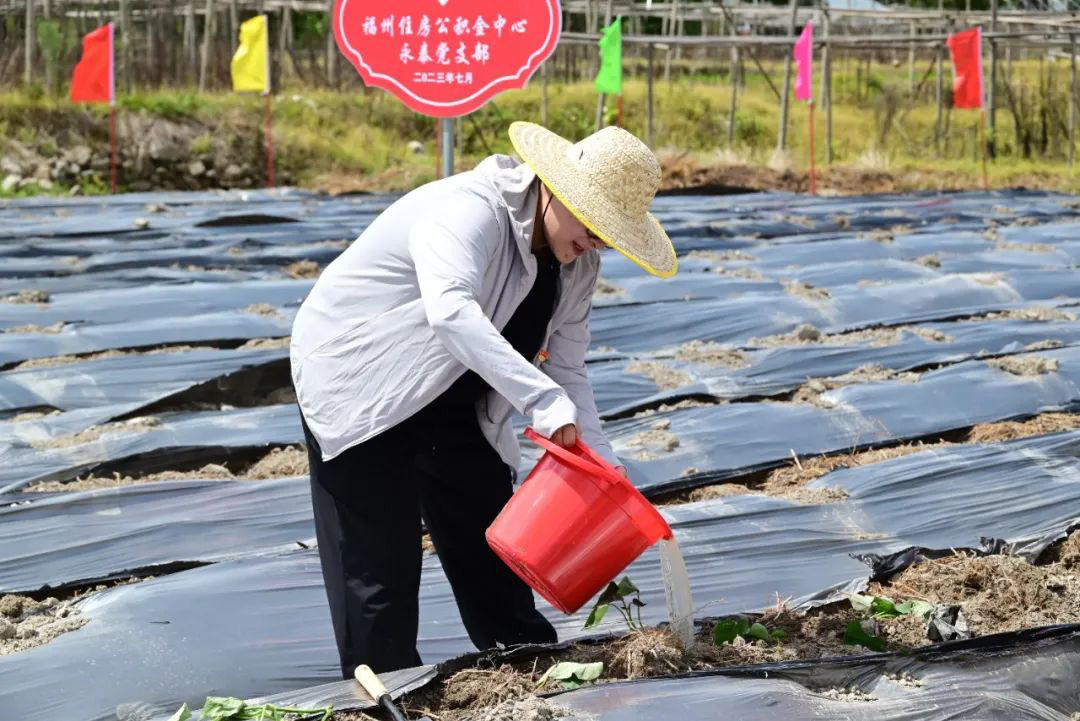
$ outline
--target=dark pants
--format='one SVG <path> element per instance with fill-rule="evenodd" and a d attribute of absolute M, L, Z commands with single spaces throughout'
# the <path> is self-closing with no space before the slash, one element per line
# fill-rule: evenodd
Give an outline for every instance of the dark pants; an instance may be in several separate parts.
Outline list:
<path fill-rule="evenodd" d="M 364 662 L 380 673 L 422 664 L 416 648 L 421 567 L 421 516 L 429 531 L 470 639 L 480 649 L 502 645 L 555 642 L 556 634 L 550 623 L 536 610 L 531 590 L 490 549 L 483 534 L 512 494 L 512 472 L 482 435 L 472 406 L 439 407 L 429 407 L 403 423 L 325 462 L 306 424 L 304 430 L 309 452 L 313 506 L 320 559 L 344 679 L 352 678 L 355 667 Z"/>

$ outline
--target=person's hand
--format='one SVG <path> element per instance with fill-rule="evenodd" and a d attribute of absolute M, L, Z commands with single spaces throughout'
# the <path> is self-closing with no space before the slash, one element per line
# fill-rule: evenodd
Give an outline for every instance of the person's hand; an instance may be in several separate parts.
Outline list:
<path fill-rule="evenodd" d="M 624 477 L 628 479 L 628 471 L 626 466 L 621 465 L 614 468 Z"/>
<path fill-rule="evenodd" d="M 568 424 L 554 431 L 551 439 L 554 443 L 564 448 L 574 448 L 579 434 L 579 430 L 576 424 Z"/>

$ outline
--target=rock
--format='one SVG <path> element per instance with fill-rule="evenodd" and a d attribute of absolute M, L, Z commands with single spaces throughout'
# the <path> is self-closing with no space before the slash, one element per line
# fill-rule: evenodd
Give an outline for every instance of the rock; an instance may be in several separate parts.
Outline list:
<path fill-rule="evenodd" d="M 24 598 L 14 595 L 6 595 L 0 598 L 0 616 L 15 617 L 21 615 L 24 605 Z"/>
<path fill-rule="evenodd" d="M 244 170 L 239 166 L 235 164 L 229 164 L 224 171 L 224 177 L 229 180 L 232 180 L 240 177 L 244 175 Z"/>
<path fill-rule="evenodd" d="M 145 218 L 139 217 L 134 220 L 134 227 L 138 229 L 144 229 L 149 228 L 150 224 L 149 220 Z M 144 181 L 136 181 L 139 182 L 146 182 Z"/>
<path fill-rule="evenodd" d="M 68 192 L 68 195 L 72 197 L 79 195 L 81 192 L 81 186 L 75 183 Z"/>
<path fill-rule="evenodd" d="M 14 174 L 8 174 L 0 184 L 0 191 L 6 192 L 10 192 L 19 186 L 19 183 L 23 180 L 21 176 Z"/>
<path fill-rule="evenodd" d="M 211 169 L 207 170 L 205 176 L 206 178 L 211 179 L 216 178 L 217 174 L 215 170 L 211 168 Z"/>
<path fill-rule="evenodd" d="M 7 175 L 22 175 L 22 169 L 18 162 L 13 158 L 9 156 L 6 156 L 0 159 L 0 173 Z"/>
<path fill-rule="evenodd" d="M 407 145 L 407 149 L 414 154 L 422 154 L 424 151 L 424 146 L 422 142 L 415 140 L 411 140 Z"/>
<path fill-rule="evenodd" d="M 797 339 L 805 341 L 818 341 L 821 337 L 820 331 L 812 325 L 808 324 L 799 325 L 795 331 Z"/>
<path fill-rule="evenodd" d="M 37 180 L 37 184 L 40 189 L 45 190 L 51 190 L 54 186 L 53 181 L 47 178 Z"/>
<path fill-rule="evenodd" d="M 153 203 L 146 206 L 146 210 L 151 213 L 162 213 L 166 212 L 167 208 L 164 204 L 157 203 Z"/>
<path fill-rule="evenodd" d="M 89 163 L 93 155 L 91 149 L 84 145 L 79 145 L 71 149 L 67 154 L 69 160 L 77 165 L 84 166 Z"/>
<path fill-rule="evenodd" d="M 0 618 L 0 640 L 5 640 L 14 638 L 16 632 L 16 627 L 6 619 Z"/>
<path fill-rule="evenodd" d="M 206 167 L 202 161 L 197 160 L 187 164 L 187 171 L 191 176 L 196 177 L 202 176 L 206 171 Z"/>
<path fill-rule="evenodd" d="M 47 163 L 41 163 L 36 166 L 34 171 L 32 177 L 37 180 L 49 179 L 51 171 L 49 164 Z"/>

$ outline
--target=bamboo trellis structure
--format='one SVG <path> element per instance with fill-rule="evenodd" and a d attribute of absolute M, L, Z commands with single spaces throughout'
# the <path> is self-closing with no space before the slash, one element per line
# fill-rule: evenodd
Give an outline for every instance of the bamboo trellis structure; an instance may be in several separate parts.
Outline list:
<path fill-rule="evenodd" d="M 652 138 L 652 87 L 661 65 L 664 80 L 671 81 L 673 62 L 685 72 L 704 64 L 728 74 L 732 86 L 731 118 L 738 112 L 738 91 L 751 63 L 777 96 L 782 115 L 777 147 L 786 145 L 788 83 L 774 78 L 764 63 L 788 58 L 795 27 L 813 19 L 820 31 L 816 41 L 822 66 L 821 106 L 826 114 L 826 155 L 832 159 L 832 64 L 855 59 L 857 76 L 869 79 L 869 61 L 892 55 L 894 65 L 906 59 L 909 96 L 923 92 L 932 74 L 936 78 L 937 144 L 947 123 L 944 42 L 950 31 L 981 24 L 989 57 L 988 100 L 991 139 L 1001 90 L 1012 101 L 1008 78 L 1014 58 L 1025 52 L 1043 57 L 1067 57 L 1074 66 L 1075 39 L 1080 32 L 1080 0 L 1067 0 L 1070 11 L 999 8 L 996 0 L 988 10 L 973 11 L 938 8 L 925 9 L 896 6 L 874 10 L 831 8 L 817 0 L 814 5 L 702 2 L 689 1 L 565 0 L 562 4 L 563 31 L 557 51 L 543 67 L 543 106 L 546 115 L 548 82 L 589 79 L 597 68 L 596 44 L 606 17 L 624 17 L 624 56 L 629 74 L 644 74 L 649 87 L 648 134 Z M 361 90 L 361 83 L 339 58 L 328 20 L 335 0 L 0 0 L 0 85 L 44 83 L 54 92 L 59 81 L 68 77 L 78 55 L 78 37 L 108 20 L 117 23 L 118 91 L 166 86 L 213 90 L 229 87 L 228 66 L 241 20 L 265 11 L 271 18 L 273 74 L 287 76 L 300 84 Z M 62 48 L 42 48 L 33 30 L 42 20 L 62 21 L 69 32 Z M 1072 160 L 1077 120 L 1077 90 L 1074 72 L 1069 103 L 1069 156 Z M 998 73 L 1000 56 L 1005 55 L 1007 67 L 1004 83 Z M 916 69 L 927 59 L 931 64 L 925 74 Z"/>

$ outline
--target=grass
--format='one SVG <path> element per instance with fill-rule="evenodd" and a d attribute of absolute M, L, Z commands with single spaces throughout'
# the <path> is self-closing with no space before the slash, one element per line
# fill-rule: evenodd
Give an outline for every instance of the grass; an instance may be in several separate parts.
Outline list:
<path fill-rule="evenodd" d="M 276 153 L 281 166 L 299 186 L 339 189 L 398 190 L 412 188 L 435 177 L 435 120 L 419 116 L 382 91 L 344 92 L 288 87 L 273 98 Z M 948 132 L 935 144 L 936 105 L 933 99 L 934 77 L 929 77 L 918 102 L 911 104 L 907 94 L 907 68 L 879 63 L 863 82 L 841 61 L 834 68 L 833 165 L 914 177 L 915 187 L 938 188 L 942 176 L 951 176 L 949 187 L 981 185 L 976 111 L 948 111 Z M 733 147 L 728 145 L 730 82 L 713 68 L 688 62 L 670 84 L 658 80 L 654 88 L 654 136 L 657 153 L 684 153 L 701 165 L 745 164 L 762 167 L 775 160 L 797 172 L 808 167 L 807 106 L 793 102 L 785 156 L 774 158 L 779 121 L 776 97 L 761 74 L 748 72 L 745 87 L 740 88 Z M 1048 82 L 1045 67 L 1030 61 L 1013 65 L 1014 93 L 1029 100 L 1032 118 L 1042 118 L 1041 134 L 1047 153 L 1024 159 L 1014 118 L 1007 108 L 999 110 L 997 138 L 999 157 L 988 165 L 991 184 L 996 187 L 1023 185 L 1080 191 L 1080 178 L 1068 165 L 1060 107 L 1065 109 L 1065 69 L 1059 68 L 1057 81 Z M 223 92 L 197 94 L 187 90 L 161 90 L 125 96 L 120 103 L 121 112 L 140 112 L 207 127 L 191 152 L 205 152 L 211 138 L 223 132 L 253 137 L 262 131 L 262 98 Z M 61 148 L 80 132 L 93 142 L 102 142 L 104 107 L 79 107 L 32 92 L 0 92 L 0 134 L 44 150 Z M 487 154 L 512 151 L 505 131 L 512 119 L 541 120 L 539 79 L 524 90 L 507 92 L 463 121 L 463 145 L 458 147 L 458 167 L 470 167 Z M 594 130 L 596 97 L 590 82 L 550 85 L 548 127 L 567 138 L 580 138 Z M 646 137 L 646 85 L 628 60 L 628 79 L 624 84 L 625 126 L 640 137 Z M 819 108 L 815 113 L 818 166 L 825 166 L 825 116 Z M 780 63 L 767 66 L 773 79 L 783 77 Z M 420 153 L 409 150 L 410 140 L 424 144 Z M 918 63 L 916 81 L 925 73 L 924 62 Z"/>

